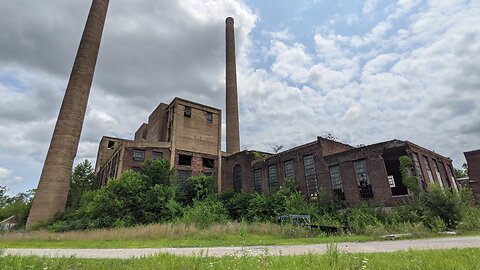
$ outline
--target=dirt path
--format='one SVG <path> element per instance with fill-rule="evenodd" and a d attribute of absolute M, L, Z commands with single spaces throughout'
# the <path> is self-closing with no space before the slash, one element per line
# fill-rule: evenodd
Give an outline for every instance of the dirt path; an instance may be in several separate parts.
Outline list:
<path fill-rule="evenodd" d="M 146 256 L 152 256 L 158 254 L 166 253 L 181 256 L 207 255 L 212 256 L 245 255 L 253 256 L 258 255 L 286 255 L 321 254 L 325 253 L 328 247 L 328 244 L 318 244 L 314 245 L 272 246 L 229 247 L 191 248 L 145 248 L 123 249 L 5 249 L 5 255 L 13 255 L 26 256 L 31 255 L 53 257 L 69 257 L 74 256 L 80 258 L 108 258 L 123 259 Z M 414 249 L 438 249 L 467 248 L 471 247 L 480 248 L 480 236 L 471 236 L 469 237 L 441 238 L 429 239 L 387 241 L 356 243 L 338 243 L 337 245 L 339 250 L 352 253 L 394 252 L 394 251 Z"/>

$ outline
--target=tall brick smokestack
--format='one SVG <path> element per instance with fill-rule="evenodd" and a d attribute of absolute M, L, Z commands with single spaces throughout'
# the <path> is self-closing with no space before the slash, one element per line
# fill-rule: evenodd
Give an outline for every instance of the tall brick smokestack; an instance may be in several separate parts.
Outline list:
<path fill-rule="evenodd" d="M 235 48 L 234 21 L 232 17 L 228 17 L 226 20 L 226 152 L 232 154 L 240 151 L 239 127 L 238 108 L 237 85 L 236 71 Z"/>
<path fill-rule="evenodd" d="M 61 107 L 40 179 L 38 187 L 27 222 L 27 229 L 40 223 L 52 220 L 55 214 L 65 208 L 70 185 L 70 177 L 74 160 L 76 156 L 90 91 L 94 73 L 109 2 L 109 0 L 93 0 L 80 43 Z"/>

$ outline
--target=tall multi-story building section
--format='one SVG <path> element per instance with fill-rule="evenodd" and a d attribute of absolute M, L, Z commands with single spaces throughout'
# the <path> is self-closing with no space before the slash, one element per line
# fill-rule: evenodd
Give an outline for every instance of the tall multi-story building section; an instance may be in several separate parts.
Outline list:
<path fill-rule="evenodd" d="M 152 113 L 147 123 L 143 123 L 136 132 L 134 140 L 129 140 L 104 136 L 100 143 L 97 156 L 96 171 L 102 185 L 106 184 L 109 178 L 117 178 L 124 170 L 140 170 L 146 160 L 163 158 L 168 159 L 177 170 L 177 174 L 182 182 L 192 175 L 207 174 L 213 175 L 219 180 L 221 167 L 220 163 L 221 157 L 221 110 L 180 98 L 175 98 L 169 105 L 161 103 Z"/>

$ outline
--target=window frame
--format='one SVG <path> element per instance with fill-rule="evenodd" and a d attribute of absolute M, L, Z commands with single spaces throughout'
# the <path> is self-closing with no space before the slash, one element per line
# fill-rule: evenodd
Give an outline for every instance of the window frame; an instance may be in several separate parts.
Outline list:
<path fill-rule="evenodd" d="M 132 158 L 135 161 L 140 162 L 144 162 L 145 160 L 145 150 L 141 149 L 133 149 Z M 138 154 L 141 153 L 141 155 Z"/>

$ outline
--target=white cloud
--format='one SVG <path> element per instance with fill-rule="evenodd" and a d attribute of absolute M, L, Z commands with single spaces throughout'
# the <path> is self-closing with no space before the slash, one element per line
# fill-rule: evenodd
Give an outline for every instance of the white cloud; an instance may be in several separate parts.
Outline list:
<path fill-rule="evenodd" d="M 0 168 L 0 186 L 7 186 L 11 184 L 17 182 L 15 183 L 21 182 L 23 181 L 22 177 L 18 176 L 13 176 L 13 171 L 9 169 L 1 167 Z"/>
<path fill-rule="evenodd" d="M 377 23 L 364 35 L 339 35 L 330 30 L 325 33 L 319 33 L 314 36 L 315 48 L 309 48 L 304 44 L 297 42 L 290 46 L 284 43 L 272 43 L 270 48 L 274 61 L 271 66 L 274 76 L 262 69 L 250 69 L 250 73 L 241 75 L 248 80 L 249 94 L 240 98 L 245 110 L 241 117 L 242 136 L 247 147 L 270 151 L 270 145 L 281 144 L 292 146 L 313 140 L 315 136 L 330 133 L 352 145 L 373 143 L 395 138 L 410 140 L 454 159 L 457 165 L 463 163 L 463 151 L 471 150 L 479 145 L 480 124 L 475 117 L 480 114 L 480 106 L 475 102 L 480 88 L 480 69 L 476 63 L 480 63 L 480 29 L 471 26 L 480 24 L 480 5 L 479 1 L 439 3 L 432 1 L 426 6 L 418 9 L 420 1 L 400 1 L 389 9 L 385 19 Z"/>
<path fill-rule="evenodd" d="M 366 0 L 364 4 L 362 10 L 363 15 L 371 15 L 375 8 L 378 3 L 378 0 Z"/>

